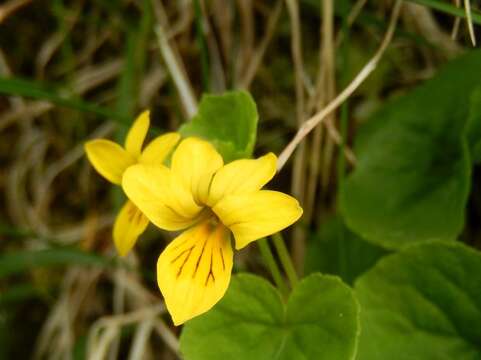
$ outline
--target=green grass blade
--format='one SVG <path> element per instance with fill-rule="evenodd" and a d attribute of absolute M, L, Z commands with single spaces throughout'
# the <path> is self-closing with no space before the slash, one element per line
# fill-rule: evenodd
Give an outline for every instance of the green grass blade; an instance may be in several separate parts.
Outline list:
<path fill-rule="evenodd" d="M 200 53 L 202 74 L 202 82 L 204 91 L 210 91 L 210 74 L 209 55 L 207 43 L 204 31 L 203 21 L 203 16 L 199 0 L 194 0 L 194 11 L 196 31 L 196 41 L 200 49 Z"/>
<path fill-rule="evenodd" d="M 34 298 L 39 296 L 41 292 L 34 286 L 30 283 L 24 283 L 8 288 L 4 292 L 0 293 L 0 307 L 6 306 L 10 304 L 15 305 L 20 303 L 23 301 Z"/>
<path fill-rule="evenodd" d="M 412 2 L 429 7 L 436 10 L 455 16 L 463 18 L 466 18 L 466 12 L 463 8 L 459 8 L 452 5 L 448 3 L 437 0 L 407 0 Z M 481 25 L 481 14 L 476 13 L 473 8 L 471 12 L 472 18 L 472 22 L 476 24 Z"/>
<path fill-rule="evenodd" d="M 38 83 L 34 81 L 15 78 L 4 78 L 0 77 L 0 94 L 13 95 L 18 96 L 51 102 L 56 105 L 69 108 L 83 112 L 93 113 L 104 118 L 108 118 L 124 124 L 129 121 L 127 118 L 119 113 L 115 112 L 103 107 L 84 101 L 79 98 L 64 94 L 59 90 L 54 87 Z"/>
<path fill-rule="evenodd" d="M 74 264 L 78 265 L 91 266 L 109 267 L 113 265 L 112 259 L 106 258 L 93 253 L 86 252 L 75 248 L 50 248 L 45 250 L 33 251 L 29 250 L 7 253 L 0 256 L 0 278 L 27 271 L 33 268 L 42 267 L 49 267 Z"/>
<path fill-rule="evenodd" d="M 32 232 L 26 229 L 17 228 L 5 223 L 0 222 L 0 235 L 18 238 L 26 237 L 28 236 L 32 236 Z"/>

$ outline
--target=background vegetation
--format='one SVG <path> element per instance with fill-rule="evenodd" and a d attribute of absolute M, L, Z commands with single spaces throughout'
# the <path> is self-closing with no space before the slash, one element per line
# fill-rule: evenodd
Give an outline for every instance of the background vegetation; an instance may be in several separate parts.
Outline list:
<path fill-rule="evenodd" d="M 134 253 L 123 260 L 116 256 L 111 239 L 111 224 L 124 196 L 96 175 L 83 154 L 83 143 L 88 139 L 108 136 L 120 141 L 136 115 L 145 108 L 151 109 L 155 128 L 151 135 L 174 130 L 194 116 L 202 94 L 246 88 L 257 102 L 259 121 L 255 155 L 272 151 L 279 155 L 305 122 L 331 106 L 316 128 L 306 136 L 270 186 L 298 197 L 305 211 L 302 220 L 285 235 L 299 275 L 317 271 L 337 275 L 350 285 L 380 259 L 413 243 L 458 239 L 470 247 L 481 249 L 480 225 L 481 207 L 478 164 L 481 159 L 480 131 L 480 53 L 471 49 L 476 41 L 476 24 L 481 22 L 476 1 L 417 0 L 413 1 L 295 0 L 177 0 L 97 0 L 6 0 L 0 7 L 0 359 L 82 359 L 86 358 L 175 359 L 179 354 L 179 329 L 172 326 L 163 306 L 155 279 L 155 262 L 170 235 L 152 229 L 142 236 Z M 409 259 L 433 253 L 457 270 L 456 285 L 471 268 L 474 279 L 465 287 L 474 288 L 479 284 L 480 259 L 462 261 L 464 246 L 456 259 L 447 250 L 412 249 Z M 460 352 L 471 359 L 481 359 L 481 334 L 472 329 L 479 309 L 468 315 L 454 316 L 458 336 L 480 352 Z M 393 293 L 377 290 L 385 280 L 381 269 L 377 267 L 357 283 L 361 306 L 380 307 L 370 296 L 371 290 L 389 301 Z M 236 254 L 236 270 L 271 276 L 256 245 Z M 402 256 L 382 263 L 397 282 L 405 278 L 394 269 L 409 265 Z M 371 359 L 372 344 L 361 343 L 360 358 Z M 390 335 L 373 326 L 370 330 L 379 337 Z M 426 319 L 426 328 L 438 328 Z M 414 267 L 409 276 L 424 270 Z M 448 64 L 434 80 L 427 81 Z M 395 353 L 387 344 L 383 351 Z M 415 355 L 422 347 L 409 349 Z"/>

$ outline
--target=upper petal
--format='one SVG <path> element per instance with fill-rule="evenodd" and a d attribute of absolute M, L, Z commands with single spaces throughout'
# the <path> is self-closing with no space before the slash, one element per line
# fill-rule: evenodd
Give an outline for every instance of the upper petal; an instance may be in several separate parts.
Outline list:
<path fill-rule="evenodd" d="M 234 161 L 226 165 L 217 171 L 213 178 L 209 193 L 208 205 L 213 206 L 223 197 L 228 195 L 253 192 L 259 190 L 272 179 L 276 172 L 277 157 L 272 152 L 257 159 L 243 159 Z"/>
<path fill-rule="evenodd" d="M 126 138 L 125 143 L 125 148 L 130 154 L 136 158 L 140 156 L 142 148 L 143 143 L 147 134 L 150 124 L 150 113 L 147 109 L 139 115 L 134 122 L 129 131 Z"/>
<path fill-rule="evenodd" d="M 173 172 L 177 174 L 182 181 L 185 187 L 193 194 L 195 201 L 199 204 L 205 204 L 207 200 L 209 187 L 214 173 L 223 166 L 223 160 L 221 156 L 209 142 L 197 138 L 191 137 L 183 140 L 173 154 L 171 167 Z"/>
<path fill-rule="evenodd" d="M 135 163 L 135 158 L 118 144 L 106 139 L 96 139 L 87 142 L 84 147 L 89 160 L 95 169 L 105 178 L 115 184 L 121 184 L 122 179 L 122 175 L 129 166 Z"/>
<path fill-rule="evenodd" d="M 157 279 L 159 287 L 164 297 L 167 308 L 173 319 L 175 325 L 179 325 L 190 319 L 207 311 L 215 305 L 224 295 L 229 285 L 233 261 L 233 255 L 228 230 L 221 224 L 214 224 L 206 221 L 181 234 L 169 244 L 159 257 L 157 265 Z"/>
<path fill-rule="evenodd" d="M 172 132 L 157 137 L 148 144 L 142 152 L 140 157 L 139 162 L 147 164 L 163 164 L 166 158 L 178 142 L 180 139 L 180 134 Z"/>
<path fill-rule="evenodd" d="M 137 164 L 128 168 L 123 177 L 122 186 L 127 196 L 144 214 L 149 220 L 160 228 L 171 231 L 183 229 L 197 222 L 202 208 L 196 204 L 190 192 L 186 190 L 172 172 L 166 167 L 162 165 L 155 165 Z"/>
<path fill-rule="evenodd" d="M 299 219 L 303 211 L 296 199 L 283 193 L 274 191 L 262 190 L 254 193 L 230 195 L 223 198 L 212 209 L 222 222 L 226 226 L 233 232 L 235 239 L 236 249 L 241 249 L 251 242 L 282 230 L 292 224 Z"/>
<path fill-rule="evenodd" d="M 118 252 L 122 256 L 126 256 L 136 243 L 138 237 L 143 233 L 148 225 L 149 221 L 143 214 L 131 201 L 127 201 L 118 214 L 114 224 L 113 235 L 114 243 Z"/>

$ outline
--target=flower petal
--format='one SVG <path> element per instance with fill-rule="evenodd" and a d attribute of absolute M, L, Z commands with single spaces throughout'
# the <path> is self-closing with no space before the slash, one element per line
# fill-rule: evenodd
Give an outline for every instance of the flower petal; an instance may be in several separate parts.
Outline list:
<path fill-rule="evenodd" d="M 237 194 L 253 192 L 259 190 L 272 179 L 276 172 L 277 157 L 272 152 L 257 159 L 243 159 L 234 161 L 226 165 L 217 171 L 213 178 L 209 193 L 209 197 L 208 202 L 209 206 L 214 206 L 222 197 L 233 194 Z"/>
<path fill-rule="evenodd" d="M 147 134 L 150 124 L 150 113 L 147 109 L 137 117 L 130 129 L 127 135 L 125 142 L 125 148 L 130 154 L 136 158 L 140 156 L 142 148 L 143 143 Z"/>
<path fill-rule="evenodd" d="M 122 186 L 127 196 L 144 214 L 150 221 L 160 228 L 173 231 L 183 229 L 193 224 L 198 221 L 202 208 L 196 204 L 190 192 L 182 186 L 179 179 L 166 167 L 162 165 L 155 165 L 137 164 L 128 168 L 123 177 Z"/>
<path fill-rule="evenodd" d="M 167 308 L 173 319 L 175 325 L 179 325 L 192 318 L 206 312 L 216 304 L 224 295 L 229 285 L 233 262 L 233 256 L 228 229 L 221 224 L 214 224 L 208 221 L 204 222 L 186 231 L 171 242 L 159 257 L 157 265 L 157 278 L 159 287 L 164 297 Z"/>
<path fill-rule="evenodd" d="M 225 226 L 226 226 L 233 232 L 235 239 L 236 249 L 241 249 L 251 242 L 282 230 L 292 224 L 299 219 L 303 211 L 296 199 L 283 193 L 274 191 L 263 190 L 247 194 L 230 195 L 225 197 L 214 206 L 213 210 Z"/>
<path fill-rule="evenodd" d="M 122 180 L 122 175 L 129 166 L 135 163 L 135 159 L 125 150 L 118 144 L 106 139 L 95 139 L 97 140 L 88 141 L 84 147 L 89 160 L 98 173 L 111 182 L 115 184 L 120 184 Z"/>
<path fill-rule="evenodd" d="M 213 175 L 223 164 L 223 160 L 221 156 L 209 142 L 197 138 L 191 137 L 182 141 L 174 153 L 172 159 L 172 171 L 176 173 L 189 191 L 191 191 L 197 204 L 205 204 L 208 197 L 208 191 Z"/>
<path fill-rule="evenodd" d="M 144 232 L 149 222 L 147 218 L 143 214 L 131 201 L 127 201 L 122 208 L 116 218 L 113 230 L 113 237 L 116 248 L 120 256 L 126 256 L 136 243 L 138 237 Z"/>
<path fill-rule="evenodd" d="M 157 137 L 148 144 L 142 152 L 140 157 L 139 162 L 147 164 L 162 164 L 171 151 L 173 149 L 180 139 L 180 134 L 172 132 Z"/>

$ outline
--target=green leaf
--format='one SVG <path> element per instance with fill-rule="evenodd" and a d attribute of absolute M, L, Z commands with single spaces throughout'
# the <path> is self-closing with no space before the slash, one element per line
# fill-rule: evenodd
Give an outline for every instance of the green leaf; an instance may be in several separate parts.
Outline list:
<path fill-rule="evenodd" d="M 9 351 L 10 346 L 9 345 L 9 337 L 13 333 L 9 332 L 9 328 L 7 320 L 6 313 L 3 312 L 1 308 L 0 309 L 0 359 L 8 359 L 7 354 Z"/>
<path fill-rule="evenodd" d="M 14 78 L 4 78 L 0 77 L 0 93 L 11 95 L 15 95 L 34 99 L 47 101 L 59 106 L 61 106 L 84 112 L 89 112 L 105 118 L 109 118 L 124 124 L 130 120 L 127 117 L 103 107 L 84 101 L 82 99 L 69 95 L 57 89 L 33 81 Z"/>
<path fill-rule="evenodd" d="M 310 237 L 307 246 L 305 265 L 305 273 L 319 272 L 336 275 L 340 276 L 345 283 L 352 284 L 356 278 L 370 268 L 382 257 L 389 253 L 384 249 L 367 242 L 347 228 L 340 217 L 334 217 L 321 225 L 319 230 Z"/>
<path fill-rule="evenodd" d="M 431 242 L 411 246 L 404 251 L 384 258 L 377 265 L 358 280 L 355 289 L 362 307 L 361 316 L 362 331 L 359 347 L 359 360 L 405 360 L 409 359 L 430 360 L 451 360 L 455 359 L 472 360 L 481 360 L 481 253 L 458 243 Z"/>
<path fill-rule="evenodd" d="M 466 13 L 465 9 L 461 7 L 457 7 L 452 5 L 447 2 L 440 0 L 408 0 L 411 2 L 426 6 L 456 17 L 466 18 Z M 481 24 L 481 14 L 474 9 L 472 9 L 472 20 L 474 24 Z"/>
<path fill-rule="evenodd" d="M 7 253 L 0 256 L 0 278 L 26 271 L 36 267 L 44 267 L 66 265 L 70 264 L 100 266 L 112 266 L 111 260 L 95 254 L 86 252 L 72 248 L 51 248 L 49 249 L 35 251 L 27 250 Z"/>
<path fill-rule="evenodd" d="M 470 100 L 470 104 L 468 122 L 467 127 L 468 145 L 471 151 L 472 161 L 476 164 L 481 162 L 481 87 L 478 87 L 471 95 Z"/>
<path fill-rule="evenodd" d="M 185 325 L 181 337 L 181 351 L 187 360 L 262 359 L 290 360 L 295 359 L 337 360 L 346 359 L 354 359 L 356 350 L 358 334 L 358 306 L 352 291 L 337 277 L 314 274 L 305 278 L 296 286 L 286 304 L 283 303 L 280 294 L 266 280 L 252 275 L 235 275 L 225 296 L 210 312 L 192 320 Z"/>
<path fill-rule="evenodd" d="M 481 61 L 481 51 L 474 51 L 445 67 L 437 76 L 408 94 L 389 103 L 378 112 L 358 133 L 355 149 L 358 159 L 357 167 L 346 181 L 345 190 L 341 195 L 341 205 L 347 225 L 364 238 L 387 248 L 398 249 L 412 243 L 429 240 L 453 240 L 458 236 L 464 226 L 464 212 L 470 187 L 471 163 L 465 130 L 469 114 L 471 95 L 480 84 L 481 76 L 479 65 Z"/>
<path fill-rule="evenodd" d="M 258 117 L 256 105 L 250 94 L 244 91 L 236 91 L 234 92 L 227 92 L 221 95 L 204 95 L 201 100 L 199 107 L 198 114 L 188 123 L 183 125 L 179 130 L 184 137 L 191 136 L 197 136 L 205 139 L 211 141 L 223 157 L 225 162 L 229 162 L 236 159 L 251 157 L 255 145 Z"/>
<path fill-rule="evenodd" d="M 87 358 L 87 345 L 88 339 L 86 335 L 83 335 L 76 339 L 73 350 L 72 354 L 73 360 L 86 360 Z"/>
<path fill-rule="evenodd" d="M 25 283 L 23 284 L 15 285 L 0 293 L 0 309 L 5 306 L 11 304 L 15 304 L 17 305 L 23 301 L 33 298 L 38 297 L 41 293 L 33 284 L 29 283 Z"/>

